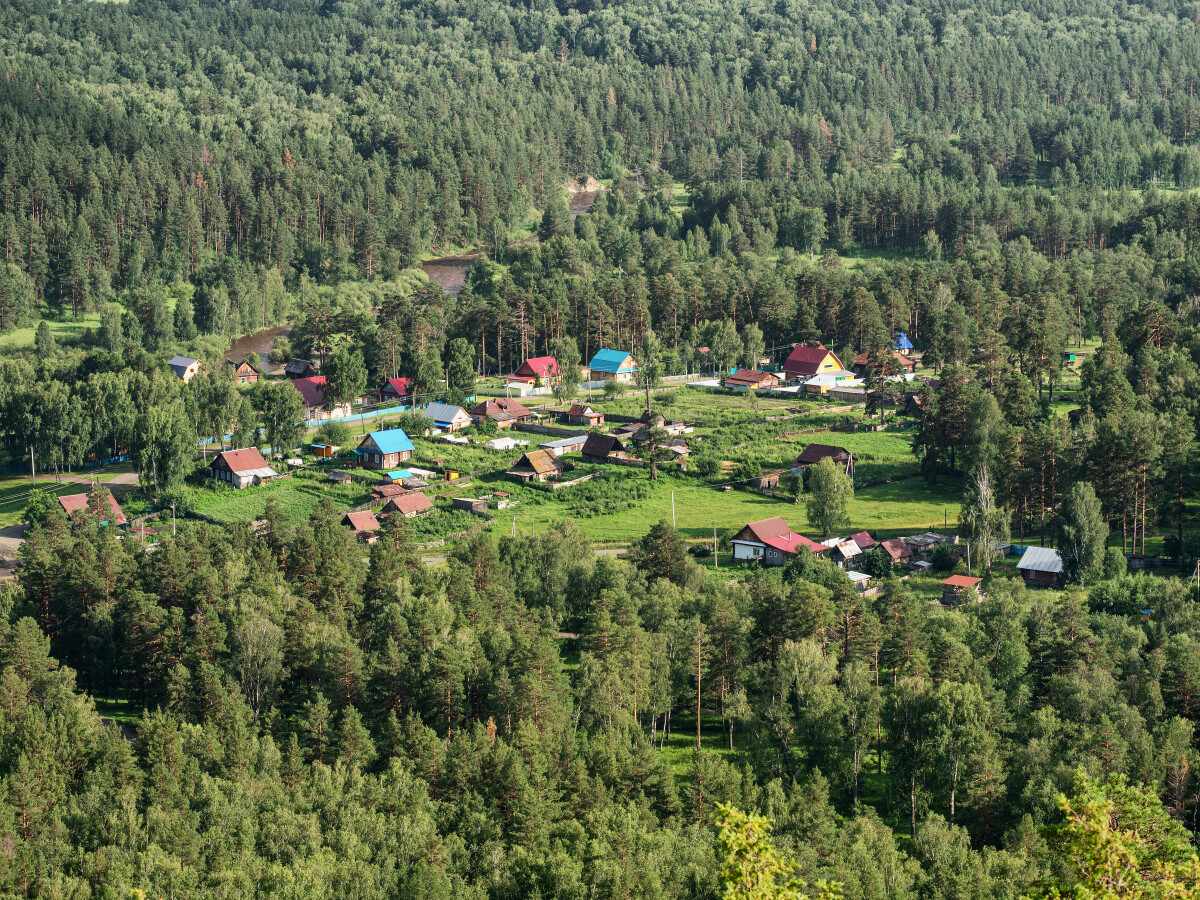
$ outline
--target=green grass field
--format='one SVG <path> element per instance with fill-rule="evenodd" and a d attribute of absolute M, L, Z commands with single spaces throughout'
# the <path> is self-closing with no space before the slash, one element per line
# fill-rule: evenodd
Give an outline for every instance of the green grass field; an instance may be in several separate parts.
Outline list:
<path fill-rule="evenodd" d="M 23 521 L 23 512 L 28 503 L 32 486 L 30 478 L 26 476 L 10 476 L 0 480 L 0 528 L 8 527 Z M 56 481 L 53 475 L 39 475 L 36 482 L 37 488 L 56 496 L 87 492 L 90 483 L 64 480 Z M 128 463 L 92 472 L 88 472 L 86 476 L 89 480 L 94 475 L 96 481 L 102 484 L 110 481 L 118 475 L 132 471 Z"/>
<path fill-rule="evenodd" d="M 51 332 L 56 341 L 73 339 L 86 329 L 99 327 L 100 318 L 98 312 L 81 315 L 78 319 L 68 318 L 60 321 L 48 320 Z M 33 347 L 38 323 L 5 333 L 0 336 L 0 352 Z"/>
<path fill-rule="evenodd" d="M 657 482 L 650 482 L 647 471 L 624 468 L 624 478 L 645 480 L 649 496 L 611 514 L 578 519 L 580 527 L 589 538 L 598 541 L 628 541 L 643 537 L 654 523 L 672 520 L 672 496 L 673 492 L 676 527 L 690 540 L 711 540 L 714 526 L 719 538 L 727 536 L 749 522 L 780 515 L 796 531 L 812 535 L 804 504 L 764 496 L 741 488 L 726 491 L 693 477 L 663 474 Z M 919 477 L 859 490 L 851 504 L 848 533 L 866 529 L 876 536 L 889 537 L 956 525 L 962 484 L 956 479 L 943 478 L 933 487 Z M 512 528 L 514 515 L 517 531 L 525 533 L 546 528 L 566 516 L 571 488 L 530 498 L 531 490 L 489 478 L 479 480 L 495 489 L 503 489 L 523 499 L 517 507 L 499 513 L 493 528 L 505 534 Z"/>

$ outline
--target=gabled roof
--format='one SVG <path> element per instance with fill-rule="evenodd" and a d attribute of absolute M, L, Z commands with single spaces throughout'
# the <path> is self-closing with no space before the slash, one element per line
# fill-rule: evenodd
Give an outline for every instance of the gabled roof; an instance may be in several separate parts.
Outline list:
<path fill-rule="evenodd" d="M 816 347 L 796 346 L 785 362 L 784 367 L 786 372 L 796 372 L 808 374 L 815 374 L 826 357 L 832 352 L 821 344 Z"/>
<path fill-rule="evenodd" d="M 557 361 L 554 356 L 544 356 L 542 357 L 535 357 L 526 359 L 518 369 L 519 370 L 527 367 L 539 376 L 548 377 L 556 376 L 560 373 Z"/>
<path fill-rule="evenodd" d="M 1055 573 L 1061 573 L 1063 569 L 1063 563 L 1058 551 L 1051 548 L 1035 547 L 1028 547 L 1017 564 L 1017 570 L 1036 571 Z"/>
<path fill-rule="evenodd" d="M 198 363 L 198 359 L 177 355 L 168 361 L 168 365 L 174 372 L 177 376 L 182 377 L 185 371 L 190 367 Z"/>
<path fill-rule="evenodd" d="M 528 417 L 532 416 L 532 412 L 522 404 L 511 398 L 489 398 L 469 411 L 472 416 L 486 416 L 503 420 Z"/>
<path fill-rule="evenodd" d="M 841 447 L 814 443 L 806 446 L 796 459 L 796 464 L 807 465 L 812 465 L 827 457 L 836 459 L 840 455 L 851 455 L 846 449 Z"/>
<path fill-rule="evenodd" d="M 627 448 L 619 439 L 612 435 L 596 434 L 589 434 L 582 449 L 583 454 L 598 457 L 606 457 L 615 451 L 623 451 Z"/>
<path fill-rule="evenodd" d="M 835 547 L 842 557 L 847 559 L 851 557 L 860 555 L 862 550 L 858 544 L 853 540 L 845 540 L 837 543 Z"/>
<path fill-rule="evenodd" d="M 749 523 L 745 528 L 761 543 L 789 553 L 796 553 L 800 547 L 805 547 L 815 553 L 824 552 L 827 548 L 802 535 L 794 532 L 780 516 Z"/>
<path fill-rule="evenodd" d="M 958 575 L 954 575 L 944 580 L 941 584 L 953 587 L 972 587 L 982 583 L 982 578 Z"/>
<path fill-rule="evenodd" d="M 76 494 L 60 496 L 57 498 L 61 507 L 69 518 L 73 517 L 75 513 L 87 510 L 89 499 L 89 493 Z M 111 492 L 106 489 L 102 489 L 106 501 L 111 513 L 113 523 L 120 525 L 126 524 L 127 519 Z"/>
<path fill-rule="evenodd" d="M 414 451 L 414 446 L 411 440 L 403 429 L 397 428 L 372 432 L 367 435 L 375 444 L 382 454 L 388 454 Z"/>
<path fill-rule="evenodd" d="M 286 363 L 284 371 L 288 375 L 303 375 L 313 368 L 312 363 L 308 360 L 297 358 L 292 358 Z"/>
<path fill-rule="evenodd" d="M 573 404 L 567 411 L 567 415 L 572 416 L 580 416 L 593 417 L 602 415 L 588 405 L 580 404 Z"/>
<path fill-rule="evenodd" d="M 220 460 L 235 474 L 255 474 L 260 470 L 270 468 L 257 448 L 245 448 L 236 450 L 223 451 L 210 463 L 210 468 Z M 271 475 L 276 474 L 271 469 Z"/>
<path fill-rule="evenodd" d="M 615 374 L 635 371 L 637 367 L 630 354 L 626 351 L 607 349 L 601 349 L 595 355 L 589 364 L 589 369 Z M 630 361 L 626 365 L 626 360 Z"/>
<path fill-rule="evenodd" d="M 895 338 L 894 349 L 900 350 L 913 349 L 913 345 L 904 332 L 898 332 Z"/>
<path fill-rule="evenodd" d="M 530 470 L 537 474 L 554 474 L 559 471 L 560 465 L 554 455 L 545 450 L 538 450 L 525 453 L 512 468 L 516 470 Z"/>
<path fill-rule="evenodd" d="M 581 434 L 570 437 L 542 443 L 539 446 L 544 449 L 561 449 L 583 445 L 587 441 L 588 434 Z"/>
<path fill-rule="evenodd" d="M 757 384 L 774 376 L 770 373 L 765 372 L 753 369 L 739 368 L 732 374 L 725 379 L 727 383 L 751 385 Z"/>
<path fill-rule="evenodd" d="M 418 513 L 432 508 L 432 504 L 428 496 L 423 493 L 415 492 L 391 498 L 383 511 L 397 511 L 406 515 Z"/>
<path fill-rule="evenodd" d="M 875 546 L 876 542 L 866 531 L 862 531 L 851 536 L 850 540 L 855 542 L 861 550 L 865 550 Z"/>
<path fill-rule="evenodd" d="M 343 518 L 342 522 L 349 525 L 357 533 L 378 530 L 380 526 L 378 521 L 373 512 L 369 510 L 347 513 Z"/>
<path fill-rule="evenodd" d="M 911 550 L 906 542 L 900 538 L 896 538 L 882 542 L 880 545 L 893 561 L 897 561 L 911 556 Z"/>
<path fill-rule="evenodd" d="M 399 496 L 407 493 L 407 489 L 401 484 L 393 482 L 389 484 L 381 484 L 377 485 L 372 488 L 372 494 L 380 498 Z"/>
<path fill-rule="evenodd" d="M 324 389 L 327 383 L 326 376 L 319 375 L 302 378 L 293 379 L 289 382 L 299 391 L 306 406 L 311 409 L 319 408 L 325 405 Z"/>
<path fill-rule="evenodd" d="M 438 402 L 432 402 L 422 411 L 422 415 L 436 423 L 449 424 L 466 415 L 465 411 L 459 406 Z"/>
<path fill-rule="evenodd" d="M 409 378 L 389 378 L 385 380 L 384 384 L 381 388 L 381 392 L 388 389 L 398 397 L 405 397 L 408 393 L 408 388 Z"/>
<path fill-rule="evenodd" d="M 245 367 L 258 374 L 259 370 L 250 364 L 247 359 L 240 362 L 236 362 L 227 358 L 224 361 L 224 365 L 233 367 L 237 371 Z"/>

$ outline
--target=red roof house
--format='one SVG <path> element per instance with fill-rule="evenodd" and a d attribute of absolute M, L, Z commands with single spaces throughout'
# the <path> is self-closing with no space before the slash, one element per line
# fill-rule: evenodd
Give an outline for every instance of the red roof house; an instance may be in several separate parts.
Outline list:
<path fill-rule="evenodd" d="M 759 561 L 766 565 L 783 566 L 788 555 L 795 555 L 802 546 L 817 554 L 825 552 L 829 548 L 791 530 L 780 516 L 747 524 L 730 540 L 735 561 Z"/>
<path fill-rule="evenodd" d="M 324 392 L 327 385 L 326 375 L 319 375 L 302 378 L 293 379 L 289 382 L 300 392 L 306 408 L 306 421 L 310 422 L 350 415 L 350 405 L 345 403 L 331 409 L 325 409 L 325 396 Z"/>
<path fill-rule="evenodd" d="M 830 350 L 819 343 L 816 347 L 804 346 L 796 346 L 785 362 L 784 367 L 786 378 L 790 381 L 802 379 L 806 380 L 824 371 L 844 370 L 841 360 Z"/>
<path fill-rule="evenodd" d="M 867 532 L 863 531 L 850 536 L 850 540 L 856 543 L 860 549 L 865 551 L 876 545 L 876 542 Z"/>
<path fill-rule="evenodd" d="M 89 493 L 78 493 L 80 494 L 64 495 L 57 498 L 60 505 L 68 517 L 73 519 L 80 513 L 86 515 L 88 507 Z M 103 495 L 112 517 L 109 521 L 120 526 L 127 524 L 127 519 L 111 492 L 102 487 Z"/>
<path fill-rule="evenodd" d="M 556 358 L 552 356 L 527 358 L 509 377 L 509 380 L 527 382 L 531 383 L 538 379 L 544 384 L 549 384 L 560 376 L 560 372 Z"/>
<path fill-rule="evenodd" d="M 349 512 L 342 519 L 342 525 L 348 525 L 360 539 L 379 529 L 380 525 L 376 517 L 372 511 L 367 510 L 356 512 Z"/>

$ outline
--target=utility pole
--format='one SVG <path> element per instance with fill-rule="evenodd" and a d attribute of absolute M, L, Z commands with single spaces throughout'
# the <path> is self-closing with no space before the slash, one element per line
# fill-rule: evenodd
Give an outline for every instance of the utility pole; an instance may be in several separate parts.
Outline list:
<path fill-rule="evenodd" d="M 674 530 L 676 527 L 675 504 L 674 492 L 671 490 L 671 497 L 672 519 L 672 526 Z"/>
<path fill-rule="evenodd" d="M 36 474 L 33 444 L 31 442 L 30 447 L 31 475 L 31 482 L 36 488 Z"/>
<path fill-rule="evenodd" d="M 715 524 L 713 525 L 713 542 L 714 564 L 715 569 L 719 568 L 719 563 L 718 548 Z"/>
<path fill-rule="evenodd" d="M 173 500 L 171 504 L 172 516 L 172 536 L 175 537 L 176 533 L 175 512 L 175 508 L 176 504 Z"/>

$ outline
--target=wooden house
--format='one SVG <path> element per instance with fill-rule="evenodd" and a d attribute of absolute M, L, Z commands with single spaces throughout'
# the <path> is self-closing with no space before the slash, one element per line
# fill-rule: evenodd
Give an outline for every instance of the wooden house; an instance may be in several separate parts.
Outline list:
<path fill-rule="evenodd" d="M 371 534 L 379 529 L 380 525 L 374 513 L 369 510 L 355 512 L 348 512 L 341 521 L 342 524 L 351 528 L 358 539 L 367 540 Z"/>
<path fill-rule="evenodd" d="M 199 372 L 200 361 L 194 358 L 177 355 L 168 361 L 168 365 L 176 376 L 181 379 L 184 383 L 188 383 Z"/>
<path fill-rule="evenodd" d="M 223 451 L 210 464 L 210 471 L 214 479 L 229 484 L 235 488 L 241 489 L 266 482 L 278 477 L 277 473 L 271 469 L 257 448 L 246 448 L 237 450 Z"/>
<path fill-rule="evenodd" d="M 588 436 L 585 432 L 574 436 L 542 443 L 538 446 L 542 449 L 550 452 L 558 458 L 568 453 L 580 452 L 585 444 Z"/>
<path fill-rule="evenodd" d="M 852 478 L 854 474 L 854 458 L 852 453 L 844 448 L 832 445 L 816 444 L 808 444 L 796 459 L 792 467 L 792 475 L 799 475 L 826 458 L 831 458 L 838 467 L 843 469 Z"/>
<path fill-rule="evenodd" d="M 612 435 L 597 434 L 593 433 L 588 435 L 582 449 L 583 459 L 588 462 L 603 463 L 618 459 L 627 458 L 628 448 L 620 439 Z"/>
<path fill-rule="evenodd" d="M 1026 584 L 1032 586 L 1059 587 L 1063 586 L 1063 563 L 1058 551 L 1051 548 L 1035 547 L 1027 547 L 1017 565 L 1017 569 Z"/>
<path fill-rule="evenodd" d="M 514 480 L 526 483 L 532 481 L 543 482 L 550 478 L 557 477 L 564 465 L 551 453 L 545 450 L 537 450 L 526 453 L 507 471 L 507 475 Z"/>
<path fill-rule="evenodd" d="M 461 406 L 438 402 L 432 402 L 422 412 L 423 417 L 430 421 L 432 425 L 449 433 L 455 432 L 468 427 L 472 424 L 472 419 Z"/>
<path fill-rule="evenodd" d="M 734 560 L 738 562 L 758 562 L 767 566 L 782 566 L 803 547 L 817 554 L 826 552 L 827 548 L 792 530 L 780 516 L 750 523 L 741 529 L 730 541 Z"/>
<path fill-rule="evenodd" d="M 794 348 L 784 364 L 785 377 L 789 381 L 807 381 L 817 375 L 846 369 L 835 353 L 819 343 L 815 346 L 800 345 Z"/>
<path fill-rule="evenodd" d="M 428 514 L 433 508 L 432 503 L 427 495 L 417 492 L 413 492 L 390 498 L 382 511 L 389 514 L 397 513 L 407 518 L 412 518 Z"/>
<path fill-rule="evenodd" d="M 558 413 L 559 420 L 571 425 L 588 428 L 603 425 L 605 420 L 604 414 L 585 404 L 575 404 L 565 411 Z"/>
<path fill-rule="evenodd" d="M 261 373 L 245 360 L 239 363 L 226 359 L 223 364 L 227 367 L 232 367 L 234 372 L 234 376 L 238 384 L 254 384 L 259 381 Z"/>
<path fill-rule="evenodd" d="M 489 398 L 470 410 L 468 414 L 473 424 L 480 425 L 489 419 L 495 422 L 499 428 L 508 428 L 515 424 L 526 423 L 532 420 L 533 414 L 527 407 L 512 398 Z"/>
<path fill-rule="evenodd" d="M 377 404 L 393 402 L 402 402 L 407 399 L 411 391 L 410 380 L 406 378 L 387 378 L 380 385 L 368 394 L 368 399 Z"/>
<path fill-rule="evenodd" d="M 906 564 L 912 557 L 912 549 L 902 538 L 897 538 L 881 542 L 880 546 L 890 559 L 893 565 L 902 564 Z"/>
<path fill-rule="evenodd" d="M 602 349 L 597 352 L 588 365 L 589 371 L 589 381 L 606 381 L 611 380 L 623 383 L 630 383 L 634 381 L 638 367 L 632 355 L 625 351 L 609 349 Z"/>
<path fill-rule="evenodd" d="M 726 389 L 737 392 L 747 392 L 752 390 L 771 389 L 779 386 L 779 378 L 772 373 L 751 369 L 739 368 L 724 380 L 723 385 Z"/>
<path fill-rule="evenodd" d="M 538 383 L 545 386 L 550 386 L 560 380 L 561 376 L 557 360 L 554 356 L 528 358 L 506 379 L 531 385 Z"/>
<path fill-rule="evenodd" d="M 306 410 L 305 421 L 309 424 L 334 418 L 340 418 L 351 414 L 351 406 L 348 402 L 328 407 L 326 404 L 325 391 L 327 384 L 326 377 L 319 375 L 301 378 L 293 378 L 290 382 L 301 395 Z"/>
<path fill-rule="evenodd" d="M 319 368 L 308 360 L 296 358 L 292 358 L 285 364 L 284 371 L 285 376 L 293 379 L 310 377 L 318 374 Z"/>
<path fill-rule="evenodd" d="M 398 428 L 372 432 L 365 436 L 355 452 L 359 460 L 364 467 L 377 470 L 390 470 L 395 468 L 402 462 L 411 458 L 415 446 L 404 430 Z"/>

